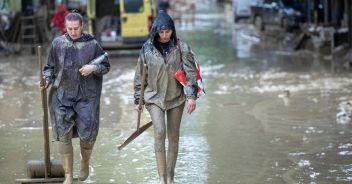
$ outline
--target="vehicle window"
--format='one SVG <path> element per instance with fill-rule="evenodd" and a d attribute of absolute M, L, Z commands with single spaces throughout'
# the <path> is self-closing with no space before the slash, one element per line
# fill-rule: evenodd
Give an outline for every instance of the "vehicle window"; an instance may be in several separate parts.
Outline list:
<path fill-rule="evenodd" d="M 290 7 L 298 11 L 305 12 L 306 12 L 306 4 L 304 3 L 307 3 L 303 0 L 283 0 L 282 2 L 285 7 Z"/>
<path fill-rule="evenodd" d="M 282 2 L 285 6 L 289 7 L 293 7 L 299 5 L 304 4 L 304 1 L 302 0 L 283 0 Z"/>
<path fill-rule="evenodd" d="M 144 12 L 143 0 L 124 0 L 124 11 L 127 13 L 139 13 Z"/>
<path fill-rule="evenodd" d="M 96 16 L 99 18 L 101 18 L 107 15 L 116 16 L 120 16 L 119 2 L 116 0 L 113 1 L 109 0 L 99 0 L 99 4 L 97 1 L 96 4 Z"/>
<path fill-rule="evenodd" d="M 264 3 L 267 4 L 272 4 L 270 3 L 275 2 L 275 0 L 264 0 Z"/>

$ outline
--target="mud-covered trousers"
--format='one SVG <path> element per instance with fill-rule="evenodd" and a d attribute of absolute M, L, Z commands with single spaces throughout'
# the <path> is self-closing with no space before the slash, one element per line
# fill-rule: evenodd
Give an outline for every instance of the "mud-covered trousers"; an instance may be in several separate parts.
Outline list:
<path fill-rule="evenodd" d="M 166 180 L 173 181 L 174 176 L 174 172 L 177 159 L 179 143 L 180 129 L 180 125 L 185 104 L 185 102 L 179 106 L 168 110 L 164 110 L 157 106 L 158 105 L 150 104 L 146 105 L 146 107 L 150 113 L 153 124 L 154 130 L 154 136 L 155 140 L 154 145 L 155 152 L 157 164 L 158 172 L 160 180 L 166 182 Z M 166 155 L 165 147 L 166 133 L 168 138 L 168 150 Z M 165 122 L 165 114 L 166 116 L 166 122 Z"/>
<path fill-rule="evenodd" d="M 56 91 L 52 91 L 51 97 L 49 100 L 50 113 L 53 130 L 53 135 L 55 140 L 65 143 L 70 143 L 72 138 L 77 136 L 83 141 L 89 142 L 94 144 L 98 133 L 99 125 L 99 108 L 100 100 L 98 97 L 92 98 L 80 98 L 77 100 L 72 100 L 70 105 L 65 105 L 57 98 Z"/>

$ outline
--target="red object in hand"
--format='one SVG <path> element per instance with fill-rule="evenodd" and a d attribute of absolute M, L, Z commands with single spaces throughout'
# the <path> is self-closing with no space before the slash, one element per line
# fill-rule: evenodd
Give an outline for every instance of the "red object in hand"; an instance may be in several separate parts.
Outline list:
<path fill-rule="evenodd" d="M 176 71 L 175 76 L 176 80 L 179 81 L 184 87 L 187 83 L 187 78 L 185 72 L 183 68 L 182 64 L 181 62 L 179 69 Z"/>
<path fill-rule="evenodd" d="M 196 67 L 197 80 L 198 88 L 197 97 L 203 96 L 205 93 L 204 87 L 203 86 L 201 74 L 199 65 L 196 61 L 195 63 Z M 176 80 L 180 82 L 181 85 L 186 86 L 187 84 L 188 79 L 187 79 L 183 66 L 182 62 L 175 74 L 175 76 Z"/>

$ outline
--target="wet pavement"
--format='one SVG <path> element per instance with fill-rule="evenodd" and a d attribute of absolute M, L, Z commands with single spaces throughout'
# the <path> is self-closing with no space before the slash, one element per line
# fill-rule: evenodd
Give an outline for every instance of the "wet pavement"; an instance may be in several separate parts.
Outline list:
<path fill-rule="evenodd" d="M 292 52 L 289 48 L 289 43 L 280 42 L 270 34 L 258 33 L 254 27 L 244 21 L 234 25 L 229 12 L 229 7 L 216 4 L 212 1 L 198 4 L 195 26 L 188 24 L 177 25 L 180 37 L 190 43 L 201 65 L 207 95 L 198 100 L 197 109 L 191 116 L 185 113 L 181 129 L 180 150 L 175 179 L 177 183 L 215 184 L 213 183 L 277 184 L 288 183 L 317 184 L 352 183 L 352 152 L 351 111 L 352 75 L 347 68 L 337 61 L 332 62 L 329 58 L 306 51 Z M 135 130 L 137 114 L 133 110 L 133 92 L 132 83 L 138 51 L 111 53 L 111 72 L 105 76 L 101 104 L 101 127 L 91 161 L 91 175 L 85 183 L 157 183 L 157 175 L 153 149 L 153 132 L 151 128 L 120 152 L 116 147 L 123 142 L 127 136 Z M 43 155 L 41 120 L 42 116 L 39 92 L 37 85 L 39 78 L 36 56 L 0 57 L 0 168 L 1 183 L 14 183 L 15 178 L 26 178 L 26 161 L 41 159 Z M 79 169 L 78 140 L 74 140 L 75 172 Z M 55 141 L 51 145 L 53 159 L 59 159 Z M 145 112 L 142 117 L 142 122 L 149 122 L 149 116 Z"/>

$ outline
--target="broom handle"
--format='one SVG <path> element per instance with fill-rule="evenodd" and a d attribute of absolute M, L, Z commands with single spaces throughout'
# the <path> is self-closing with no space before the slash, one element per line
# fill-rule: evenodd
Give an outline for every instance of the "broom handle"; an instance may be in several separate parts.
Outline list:
<path fill-rule="evenodd" d="M 141 92 L 139 102 L 138 109 L 141 109 L 143 104 L 144 94 L 144 90 L 146 75 L 146 71 L 147 65 L 145 64 L 143 64 L 142 74 L 141 83 Z M 140 123 L 141 115 L 141 111 L 138 111 L 137 126 L 137 131 L 139 131 Z"/>
<path fill-rule="evenodd" d="M 40 91 L 41 93 L 41 97 L 43 113 L 43 125 L 44 145 L 45 173 L 45 178 L 48 178 L 50 175 L 51 169 L 50 156 L 49 139 L 48 120 L 48 115 L 47 96 L 47 92 L 45 88 L 44 87 L 46 86 L 46 82 L 43 77 L 42 70 L 43 70 L 42 65 L 42 55 L 41 46 L 38 46 L 37 49 L 39 65 L 40 73 L 40 83 L 41 87 L 42 87 Z"/>

